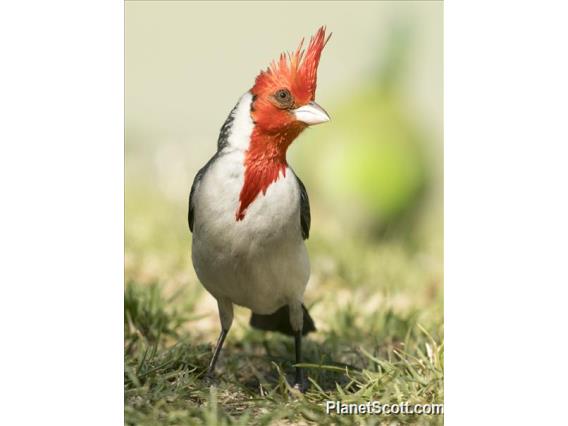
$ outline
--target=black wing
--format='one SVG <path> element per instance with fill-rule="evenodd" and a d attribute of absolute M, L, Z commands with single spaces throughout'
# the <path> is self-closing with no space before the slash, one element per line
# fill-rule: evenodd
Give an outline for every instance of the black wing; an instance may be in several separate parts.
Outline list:
<path fill-rule="evenodd" d="M 214 162 L 218 158 L 219 154 L 217 152 L 197 173 L 194 179 L 190 192 L 189 198 L 188 219 L 189 228 L 191 232 L 193 232 L 194 218 L 195 212 L 194 197 L 195 193 L 208 169 Z"/>
<path fill-rule="evenodd" d="M 299 186 L 300 192 L 300 219 L 302 232 L 302 236 L 304 240 L 309 238 L 309 234 L 311 222 L 310 206 L 309 202 L 309 198 L 305 187 L 303 183 L 297 175 L 295 175 L 297 181 Z"/>
<path fill-rule="evenodd" d="M 233 124 L 237 108 L 239 104 L 238 102 L 231 111 L 228 116 L 221 128 L 217 142 L 218 152 L 220 151 L 228 145 L 228 138 L 230 134 Z"/>
<path fill-rule="evenodd" d="M 220 130 L 217 145 L 217 153 L 206 163 L 204 167 L 199 170 L 194 179 L 191 189 L 189 197 L 188 220 L 190 231 L 193 232 L 195 208 L 193 198 L 196 191 L 207 170 L 214 162 L 218 158 L 224 154 L 222 152 L 224 148 L 228 146 L 228 138 L 230 134 L 234 119 L 235 114 L 239 103 L 237 103 L 231 111 Z"/>

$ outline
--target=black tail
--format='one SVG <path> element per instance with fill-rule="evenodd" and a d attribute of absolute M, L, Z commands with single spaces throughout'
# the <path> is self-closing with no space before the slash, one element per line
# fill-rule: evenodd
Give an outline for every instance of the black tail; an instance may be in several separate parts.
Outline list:
<path fill-rule="evenodd" d="M 267 331 L 277 331 L 287 335 L 294 336 L 295 334 L 291 327 L 289 313 L 289 309 L 288 305 L 285 305 L 272 314 L 266 315 L 262 315 L 253 313 L 250 320 L 250 325 L 255 328 Z M 302 303 L 303 317 L 303 323 L 302 336 L 317 330 L 316 329 L 314 322 L 305 306 Z"/>

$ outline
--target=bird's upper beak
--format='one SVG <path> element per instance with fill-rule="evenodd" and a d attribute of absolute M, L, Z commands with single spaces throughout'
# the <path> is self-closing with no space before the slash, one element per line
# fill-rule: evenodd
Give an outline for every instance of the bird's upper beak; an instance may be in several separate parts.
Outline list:
<path fill-rule="evenodd" d="M 293 110 L 296 120 L 300 121 L 309 125 L 313 125 L 322 123 L 326 122 L 330 120 L 330 118 L 326 111 L 315 102 L 313 101 L 305 105 L 294 110 Z"/>

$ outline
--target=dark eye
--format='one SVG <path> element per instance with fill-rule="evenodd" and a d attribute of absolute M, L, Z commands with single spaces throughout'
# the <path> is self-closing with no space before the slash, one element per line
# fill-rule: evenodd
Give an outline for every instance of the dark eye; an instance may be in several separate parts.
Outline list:
<path fill-rule="evenodd" d="M 286 108 L 290 107 L 293 103 L 292 96 L 288 89 L 279 89 L 274 95 L 276 100 L 281 107 Z"/>

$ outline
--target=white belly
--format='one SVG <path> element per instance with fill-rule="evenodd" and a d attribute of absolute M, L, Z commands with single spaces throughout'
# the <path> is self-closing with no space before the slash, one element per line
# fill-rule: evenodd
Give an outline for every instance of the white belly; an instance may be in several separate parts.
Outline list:
<path fill-rule="evenodd" d="M 300 193 L 293 171 L 287 168 L 285 176 L 281 174 L 278 180 L 270 185 L 264 195 L 260 193 L 247 209 L 243 220 L 236 222 L 235 215 L 244 178 L 243 153 L 238 150 L 224 155 L 210 167 L 197 190 L 192 252 L 193 263 L 199 279 L 209 292 L 217 298 L 227 298 L 236 304 L 247 307 L 257 314 L 269 314 L 291 301 L 303 301 L 303 296 L 310 272 L 308 255 L 302 238 L 300 220 Z"/>

